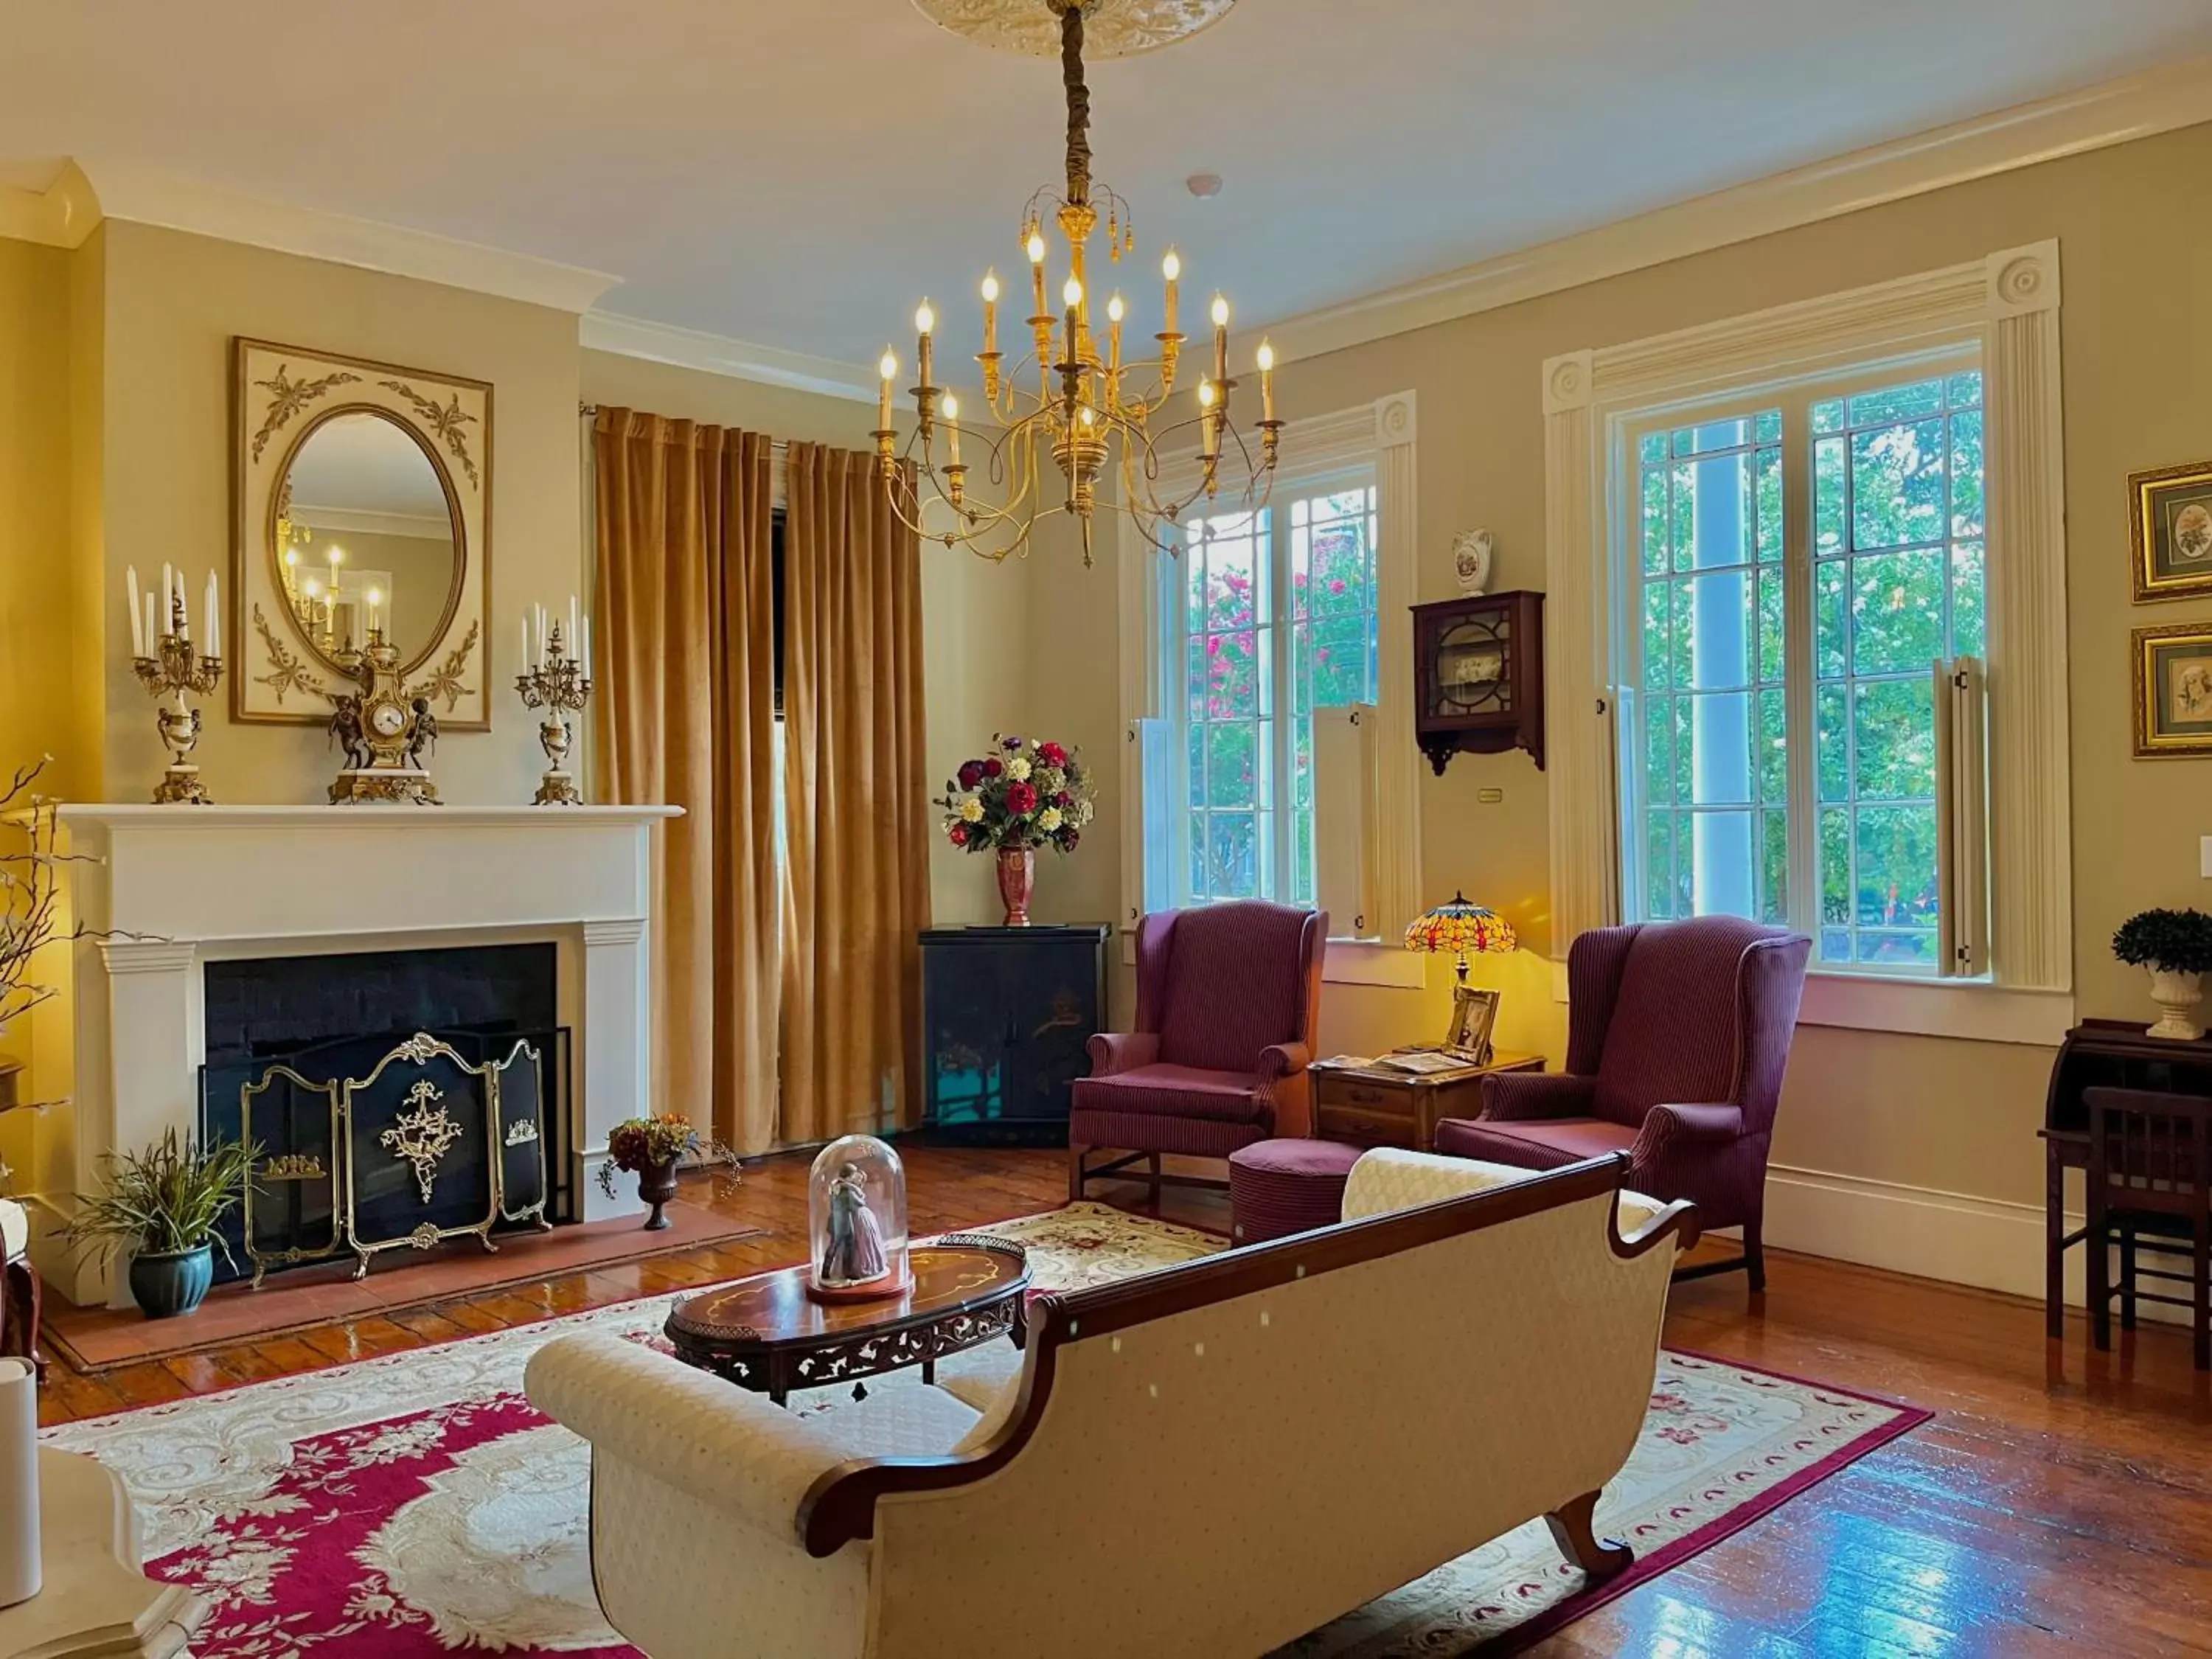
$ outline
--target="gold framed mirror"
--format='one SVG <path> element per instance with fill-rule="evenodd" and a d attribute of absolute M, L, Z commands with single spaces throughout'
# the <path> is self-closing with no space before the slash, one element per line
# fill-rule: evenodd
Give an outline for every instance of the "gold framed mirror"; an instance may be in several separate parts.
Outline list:
<path fill-rule="evenodd" d="M 331 717 L 331 698 L 356 688 L 349 672 L 373 637 L 395 647 L 411 693 L 429 698 L 444 730 L 487 729 L 490 721 L 486 659 L 492 387 L 482 382 L 240 337 L 234 345 L 236 544 L 234 634 L 240 665 L 230 676 L 234 717 L 244 720 L 324 724 Z"/>

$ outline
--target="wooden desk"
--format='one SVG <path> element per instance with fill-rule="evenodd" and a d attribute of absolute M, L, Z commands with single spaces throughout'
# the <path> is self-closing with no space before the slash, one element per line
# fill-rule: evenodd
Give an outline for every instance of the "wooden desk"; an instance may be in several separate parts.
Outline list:
<path fill-rule="evenodd" d="M 1480 1079 L 1486 1076 L 1505 1072 L 1542 1071 L 1545 1062 L 1541 1055 L 1496 1053 L 1488 1065 L 1427 1075 L 1411 1074 L 1373 1065 L 1350 1068 L 1317 1061 L 1309 1067 L 1314 1092 L 1315 1133 L 1319 1138 L 1362 1146 L 1395 1146 L 1425 1152 L 1433 1150 L 1435 1126 L 1441 1118 L 1477 1118 L 1482 1109 Z"/>
<path fill-rule="evenodd" d="M 2212 1036 L 2191 1042 L 2148 1037 L 2145 1024 L 2090 1018 L 2068 1033 L 2054 1063 L 2047 1096 L 2045 1123 L 2039 1133 L 2046 1143 L 2046 1330 L 2051 1339 L 2063 1336 L 2064 1254 L 2086 1237 L 2086 1228 L 2067 1231 L 2064 1215 L 2064 1170 L 2088 1168 L 2088 1110 L 2082 1097 L 2087 1088 L 2107 1085 L 2212 1097 Z"/>

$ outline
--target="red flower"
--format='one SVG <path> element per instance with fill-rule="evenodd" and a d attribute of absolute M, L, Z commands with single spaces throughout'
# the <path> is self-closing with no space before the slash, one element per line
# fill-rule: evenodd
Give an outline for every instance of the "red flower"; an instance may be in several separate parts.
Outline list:
<path fill-rule="evenodd" d="M 1062 831 L 1062 844 L 1064 850 L 1073 851 L 1079 843 L 1080 838 L 1079 831 L 1069 827 Z"/>
<path fill-rule="evenodd" d="M 1040 758 L 1045 765 L 1056 768 L 1065 768 L 1068 759 L 1067 751 L 1056 742 L 1048 741 L 1039 745 L 1038 753 Z"/>
<path fill-rule="evenodd" d="M 1342 594 L 1346 592 L 1347 584 L 1342 578 L 1330 580 L 1328 586 L 1332 594 Z"/>
<path fill-rule="evenodd" d="M 1015 782 L 1009 785 L 1006 791 L 1006 805 L 1009 811 L 1018 815 L 1028 813 L 1034 810 L 1037 803 L 1037 792 L 1035 787 L 1026 782 Z"/>
<path fill-rule="evenodd" d="M 985 759 L 981 763 L 981 773 L 985 778 L 996 778 L 1002 775 L 1004 769 L 1001 762 L 994 757 Z"/>
<path fill-rule="evenodd" d="M 965 823 L 957 822 L 948 826 L 947 833 L 950 842 L 957 847 L 966 847 L 969 839 L 969 828 Z"/>
<path fill-rule="evenodd" d="M 957 773 L 958 786 L 962 790 L 972 791 L 977 787 L 984 775 L 984 763 L 972 759 L 962 763 Z"/>
<path fill-rule="evenodd" d="M 1208 636 L 1206 642 L 1206 652 L 1209 656 L 1218 656 L 1221 651 L 1223 642 L 1219 636 Z"/>
<path fill-rule="evenodd" d="M 1062 790 L 1056 793 L 1053 799 L 1053 804 L 1064 810 L 1072 807 L 1074 804 L 1074 799 L 1071 793 L 1066 790 Z"/>

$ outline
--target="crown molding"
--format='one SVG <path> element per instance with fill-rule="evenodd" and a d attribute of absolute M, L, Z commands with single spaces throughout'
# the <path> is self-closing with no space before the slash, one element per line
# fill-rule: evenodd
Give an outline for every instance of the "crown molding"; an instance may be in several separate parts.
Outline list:
<path fill-rule="evenodd" d="M 100 204 L 87 177 L 74 161 L 65 162 L 57 178 L 42 191 L 0 185 L 0 237 L 68 249 L 82 246 L 101 218 Z"/>
<path fill-rule="evenodd" d="M 303 502 L 295 499 L 293 504 L 292 520 L 314 529 L 450 542 L 455 533 L 450 516 L 335 507 Z"/>
<path fill-rule="evenodd" d="M 593 310 L 580 319 L 580 342 L 586 348 L 735 378 L 862 402 L 875 401 L 878 389 L 871 367 L 740 340 L 714 333 Z"/>
<path fill-rule="evenodd" d="M 457 288 L 581 314 L 621 279 L 614 275 L 425 232 L 228 191 L 143 167 L 94 158 L 87 161 L 100 213 L 109 218 L 143 223 Z"/>
<path fill-rule="evenodd" d="M 1578 234 L 1273 323 L 1267 330 L 1285 359 L 1312 357 L 1813 222 L 2036 164 L 2212 120 L 2212 55 L 1984 115 L 1646 212 Z"/>

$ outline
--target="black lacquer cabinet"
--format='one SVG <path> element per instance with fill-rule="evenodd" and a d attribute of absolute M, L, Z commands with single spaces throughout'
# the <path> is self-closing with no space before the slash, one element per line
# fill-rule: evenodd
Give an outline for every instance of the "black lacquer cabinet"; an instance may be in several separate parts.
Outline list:
<path fill-rule="evenodd" d="M 1088 1073 L 1087 1039 L 1103 1027 L 1108 924 L 936 927 L 921 932 L 925 1126 L 933 1139 L 982 1144 L 1065 1145 L 1073 1082 Z"/>

